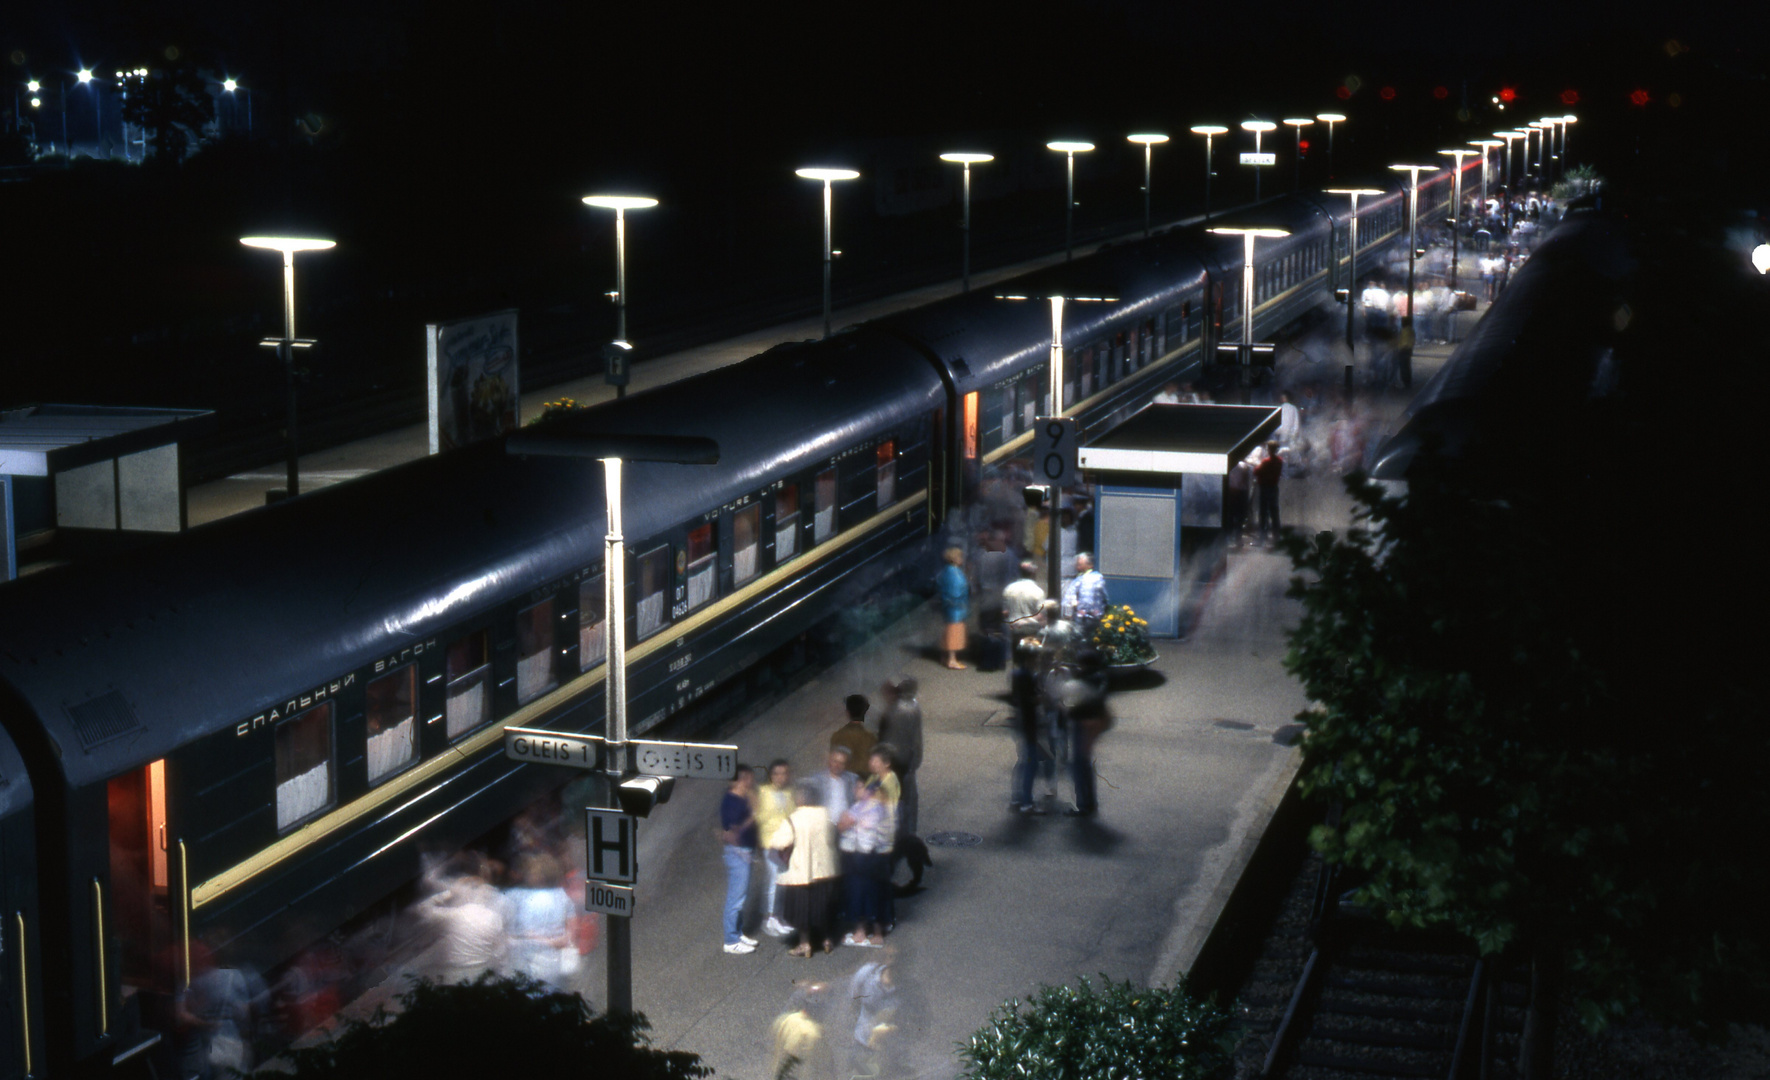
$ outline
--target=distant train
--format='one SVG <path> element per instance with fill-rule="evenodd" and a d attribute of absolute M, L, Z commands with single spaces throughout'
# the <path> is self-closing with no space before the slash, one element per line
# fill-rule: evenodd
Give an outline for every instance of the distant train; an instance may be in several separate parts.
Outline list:
<path fill-rule="evenodd" d="M 173 996 L 205 954 L 270 969 L 418 876 L 420 853 L 466 844 L 558 784 L 558 776 L 509 763 L 499 750 L 505 725 L 588 731 L 600 724 L 604 653 L 601 473 L 594 463 L 508 456 L 499 440 L 424 459 L 192 530 L 112 561 L 46 571 L 0 588 L 0 1077 L 63 1075 L 126 1063 L 164 1032 Z M 627 479 L 629 694 L 635 734 L 686 711 L 713 716 L 767 683 L 773 657 L 864 599 L 927 574 L 929 552 L 985 467 L 1020 453 L 1046 403 L 1049 320 L 1042 305 L 1005 303 L 977 291 L 854 327 L 825 341 L 793 345 L 594 409 L 604 431 L 710 435 L 723 449 L 717 467 L 630 464 Z M 1239 337 L 1241 245 L 1189 224 L 1004 283 L 1003 293 L 1113 294 L 1119 303 L 1072 306 L 1065 324 L 1064 410 L 1097 429 L 1140 409 L 1161 384 L 1196 377 L 1222 340 Z M 1262 335 L 1295 321 L 1344 282 L 1347 208 L 1339 197 L 1297 195 L 1234 212 L 1234 223 L 1284 227 L 1291 236 L 1259 245 L 1254 319 Z M 1405 198 L 1393 192 L 1360 207 L 1363 266 L 1406 233 Z M 1423 184 L 1422 220 L 1449 201 L 1447 172 Z"/>

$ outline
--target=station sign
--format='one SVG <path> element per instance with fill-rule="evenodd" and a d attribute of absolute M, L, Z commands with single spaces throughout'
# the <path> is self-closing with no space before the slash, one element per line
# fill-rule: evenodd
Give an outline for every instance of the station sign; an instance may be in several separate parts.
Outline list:
<path fill-rule="evenodd" d="M 1240 157 L 1240 163 L 1244 165 L 1265 166 L 1274 166 L 1276 162 L 1276 156 L 1274 152 L 1241 152 Z"/>
<path fill-rule="evenodd" d="M 1036 420 L 1033 453 L 1035 480 L 1042 484 L 1060 487 L 1071 487 L 1079 483 L 1078 460 L 1080 441 L 1078 420 L 1070 417 L 1041 417 Z"/>
<path fill-rule="evenodd" d="M 587 880 L 585 894 L 585 911 L 621 916 L 633 916 L 635 905 L 634 888 L 592 880 Z"/>
<path fill-rule="evenodd" d="M 602 754 L 606 742 L 598 736 L 579 735 L 513 727 L 504 730 L 504 747 L 506 759 L 526 762 L 569 766 L 585 769 L 603 768 Z"/>
<path fill-rule="evenodd" d="M 637 818 L 617 810 L 589 808 L 587 812 L 586 840 L 587 844 L 586 879 L 592 882 L 630 885 L 637 880 Z"/>
<path fill-rule="evenodd" d="M 738 748 L 734 745 L 655 742 L 631 740 L 627 744 L 633 752 L 633 764 L 639 773 L 648 775 L 729 780 L 736 776 Z"/>

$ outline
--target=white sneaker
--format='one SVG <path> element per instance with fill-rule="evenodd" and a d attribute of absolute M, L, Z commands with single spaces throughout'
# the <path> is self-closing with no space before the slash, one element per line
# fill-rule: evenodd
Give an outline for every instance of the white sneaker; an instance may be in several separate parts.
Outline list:
<path fill-rule="evenodd" d="M 759 943 L 757 939 L 748 936 L 740 933 L 740 942 L 748 946 L 752 949 L 756 947 Z"/>
<path fill-rule="evenodd" d="M 794 932 L 792 928 L 775 917 L 771 916 L 766 922 L 763 928 L 765 933 L 774 937 L 784 937 Z"/>
<path fill-rule="evenodd" d="M 747 940 L 740 940 L 739 942 L 723 945 L 724 953 L 735 955 L 742 955 L 754 952 L 756 947 L 754 942 Z"/>

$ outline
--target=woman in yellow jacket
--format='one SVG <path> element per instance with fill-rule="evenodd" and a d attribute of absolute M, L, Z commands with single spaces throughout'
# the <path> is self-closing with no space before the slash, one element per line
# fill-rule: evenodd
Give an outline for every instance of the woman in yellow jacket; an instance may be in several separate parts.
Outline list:
<path fill-rule="evenodd" d="M 815 943 L 827 953 L 834 948 L 835 906 L 839 893 L 839 861 L 836 830 L 822 804 L 822 790 L 815 781 L 802 780 L 792 789 L 797 807 L 767 838 L 770 862 L 779 860 L 785 864 L 778 877 L 786 921 L 797 932 L 798 940 L 791 952 L 795 957 L 809 957 Z"/>

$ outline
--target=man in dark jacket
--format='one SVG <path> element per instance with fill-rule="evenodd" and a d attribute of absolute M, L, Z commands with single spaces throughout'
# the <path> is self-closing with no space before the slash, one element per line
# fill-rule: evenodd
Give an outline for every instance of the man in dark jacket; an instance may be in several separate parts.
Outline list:
<path fill-rule="evenodd" d="M 1259 534 L 1262 540 L 1275 539 L 1281 528 L 1279 510 L 1279 486 L 1284 464 L 1276 441 L 1268 441 L 1265 448 L 1265 458 L 1254 468 L 1254 476 L 1258 489 Z"/>
<path fill-rule="evenodd" d="M 878 742 L 891 744 L 896 750 L 896 766 L 902 789 L 900 799 L 897 832 L 915 836 L 917 829 L 918 791 L 915 777 L 923 756 L 923 717 L 917 697 L 918 685 L 915 679 L 900 675 L 887 679 L 882 686 L 885 706 L 879 725 Z"/>

